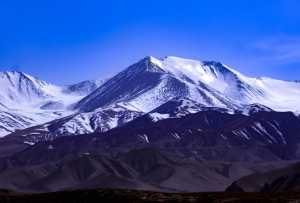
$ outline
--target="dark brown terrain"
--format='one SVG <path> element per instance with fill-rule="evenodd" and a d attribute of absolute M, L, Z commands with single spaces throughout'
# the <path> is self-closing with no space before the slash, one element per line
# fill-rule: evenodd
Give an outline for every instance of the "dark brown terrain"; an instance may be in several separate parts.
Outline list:
<path fill-rule="evenodd" d="M 300 125 L 299 119 L 293 113 L 265 112 L 255 113 L 249 116 L 239 115 L 233 115 L 216 111 L 205 111 L 188 115 L 181 118 L 172 118 L 142 125 L 139 118 L 120 128 L 113 129 L 106 132 L 83 135 L 59 137 L 51 141 L 41 141 L 27 148 L 0 159 L 0 187 L 7 188 L 17 191 L 48 192 L 68 190 L 106 188 L 119 189 L 131 189 L 167 192 L 188 192 L 223 191 L 235 181 L 244 176 L 254 173 L 262 173 L 286 167 L 297 162 L 299 158 L 298 152 Z M 8 138 L 12 144 L 18 143 L 15 136 L 5 136 L 6 149 L 10 148 Z"/>
<path fill-rule="evenodd" d="M 244 193 L 232 192 L 211 192 L 189 193 L 170 193 L 134 190 L 127 189 L 123 190 L 117 189 L 118 190 L 106 189 L 100 189 L 96 190 L 81 190 L 46 193 L 39 194 L 15 195 L 0 193 L 0 202 L 7 203 L 13 202 L 32 203 L 38 202 L 51 203 L 62 203 L 66 202 L 83 203 L 81 202 L 118 203 L 126 203 L 159 202 L 190 202 L 213 203 L 222 202 L 245 203 L 249 202 L 266 203 L 271 202 L 282 203 L 291 202 L 295 203 L 300 202 L 300 191 L 286 192 L 248 192 Z"/>
<path fill-rule="evenodd" d="M 255 173 L 242 177 L 236 181 L 229 187 L 228 186 L 227 191 L 242 192 L 265 191 L 295 191 L 300 189 L 300 163 L 297 163 L 290 166 L 280 169 L 271 171 L 264 173 Z"/>
<path fill-rule="evenodd" d="M 247 116 L 239 114 L 232 114 L 216 111 L 207 110 L 177 118 L 173 118 L 152 122 L 142 117 L 137 118 L 125 125 L 105 132 L 98 132 L 75 136 L 64 136 L 48 141 L 40 140 L 35 144 L 26 148 L 17 132 L 0 139 L 1 149 L 6 156 L 0 159 L 0 187 L 20 192 L 41 193 L 93 189 L 103 188 L 116 189 L 127 189 L 176 193 L 194 192 L 224 191 L 236 181 L 238 182 L 248 175 L 255 174 L 261 174 L 287 167 L 298 162 L 300 158 L 298 151 L 299 147 L 300 119 L 290 112 L 257 112 Z M 273 190 L 272 181 L 260 183 L 267 183 L 271 186 L 266 190 Z M 252 182 L 264 180 L 253 176 Z M 261 191 L 260 186 L 256 189 L 248 191 Z"/>

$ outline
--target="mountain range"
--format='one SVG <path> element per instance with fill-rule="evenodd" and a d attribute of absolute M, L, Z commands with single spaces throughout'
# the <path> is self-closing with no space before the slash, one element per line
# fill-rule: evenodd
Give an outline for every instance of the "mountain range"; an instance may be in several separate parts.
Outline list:
<path fill-rule="evenodd" d="M 219 62 L 209 61 L 198 61 L 173 57 L 158 59 L 148 56 L 123 70 L 99 79 L 86 81 L 71 85 L 54 85 L 21 72 L 0 72 L 0 79 L 0 181 L 0 187 L 21 191 L 39 192 L 65 190 L 99 188 L 126 188 L 163 191 L 186 191 L 190 192 L 203 191 L 242 191 L 273 190 L 278 187 L 278 175 L 273 175 L 266 181 L 261 181 L 255 190 L 247 189 L 243 180 L 248 180 L 247 176 L 256 177 L 253 173 L 265 174 L 273 173 L 273 170 L 285 170 L 284 167 L 292 167 L 300 158 L 300 114 L 300 83 L 296 81 L 283 81 L 264 77 L 260 78 L 249 78 Z M 280 181 L 288 186 L 280 188 L 297 188 L 288 185 L 287 181 L 294 180 L 294 174 L 288 173 L 289 177 Z"/>
<path fill-rule="evenodd" d="M 19 129 L 40 124 L 77 113 L 83 113 L 89 111 L 97 111 L 101 112 L 101 108 L 105 108 L 118 103 L 127 104 L 139 112 L 147 113 L 153 110 L 159 106 L 175 98 L 182 97 L 189 99 L 199 104 L 211 107 L 225 108 L 229 111 L 233 111 L 248 105 L 256 103 L 263 105 L 278 111 L 287 111 L 300 112 L 297 103 L 300 99 L 299 82 L 289 82 L 266 78 L 249 78 L 243 75 L 219 62 L 210 62 L 206 61 L 202 62 L 174 57 L 166 57 L 159 60 L 149 56 L 122 71 L 96 80 L 85 81 L 77 84 L 61 86 L 51 84 L 21 72 L 4 72 L 0 73 L 0 82 L 1 86 L 0 93 L 0 111 L 8 112 L 16 116 L 32 119 L 26 126 L 24 123 L 9 123 L 10 129 L 6 125 L 1 126 L 2 136 L 11 133 L 15 129 Z M 87 132 L 87 129 L 83 129 L 79 132 Z"/>

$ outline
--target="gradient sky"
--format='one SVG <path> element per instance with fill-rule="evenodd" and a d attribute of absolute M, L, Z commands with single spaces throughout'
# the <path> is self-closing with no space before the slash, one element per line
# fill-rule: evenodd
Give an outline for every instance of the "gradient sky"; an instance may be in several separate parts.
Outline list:
<path fill-rule="evenodd" d="M 180 1 L 152 0 L 123 1 L 79 0 L 0 0 L 0 71 L 11 70 L 18 70 L 55 84 L 73 84 L 84 80 L 98 78 L 123 69 L 148 55 L 158 58 L 173 56 L 198 60 L 212 60 L 219 61 L 249 77 L 268 77 L 285 80 L 300 80 L 300 0 L 199 0 L 195 1 L 185 0 Z"/>

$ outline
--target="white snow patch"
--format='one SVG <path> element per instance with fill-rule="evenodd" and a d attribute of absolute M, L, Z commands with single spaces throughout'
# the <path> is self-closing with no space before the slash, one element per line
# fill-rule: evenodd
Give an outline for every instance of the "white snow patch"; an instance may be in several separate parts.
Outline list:
<path fill-rule="evenodd" d="M 177 134 L 178 133 L 173 133 L 175 134 L 171 134 L 177 139 L 181 139 L 180 138 Z"/>
<path fill-rule="evenodd" d="M 32 142 L 24 141 L 23 143 L 31 145 L 34 145 L 36 143 Z"/>
<path fill-rule="evenodd" d="M 268 122 L 276 131 L 281 137 L 283 141 L 283 142 L 286 146 L 286 142 L 281 132 L 273 125 L 269 122 Z M 276 122 L 276 121 L 275 120 L 275 122 Z"/>
<path fill-rule="evenodd" d="M 149 143 L 147 135 L 143 134 L 144 135 L 137 135 L 140 137 L 148 143 Z"/>
<path fill-rule="evenodd" d="M 227 140 L 227 137 L 223 136 L 225 135 L 220 134 L 221 136 L 222 137 Z"/>

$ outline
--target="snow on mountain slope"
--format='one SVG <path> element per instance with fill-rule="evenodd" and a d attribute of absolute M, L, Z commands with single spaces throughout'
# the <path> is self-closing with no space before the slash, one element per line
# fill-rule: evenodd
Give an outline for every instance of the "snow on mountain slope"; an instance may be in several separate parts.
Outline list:
<path fill-rule="evenodd" d="M 10 133 L 15 131 L 17 129 L 23 129 L 27 128 L 36 124 L 36 121 L 30 118 L 20 115 L 3 111 L 0 111 L 0 137 L 2 137 Z"/>
<path fill-rule="evenodd" d="M 74 94 L 82 96 L 85 96 L 92 92 L 98 88 L 106 82 L 113 77 L 119 73 L 117 72 L 98 79 L 93 80 L 89 80 L 69 86 L 65 91 L 64 89 L 64 93 L 69 94 Z"/>
<path fill-rule="evenodd" d="M 0 72 L 0 110 L 35 120 L 39 124 L 71 115 L 75 113 L 81 113 L 72 116 L 71 121 L 65 122 L 59 132 L 73 134 L 93 132 L 99 127 L 100 131 L 107 130 L 118 126 L 123 112 L 134 112 L 130 118 L 150 112 L 153 120 L 158 120 L 171 117 L 177 117 L 191 113 L 206 110 L 213 110 L 230 113 L 234 111 L 247 115 L 253 112 L 275 110 L 300 112 L 299 102 L 300 98 L 300 83 L 283 81 L 267 78 L 249 78 L 243 75 L 219 62 L 205 61 L 198 61 L 173 57 L 167 57 L 159 60 L 149 56 L 120 72 L 95 80 L 87 81 L 73 85 L 60 86 L 51 84 L 20 72 Z M 161 108 L 170 107 L 174 108 L 172 113 L 153 112 L 151 111 L 164 104 Z M 121 104 L 127 104 L 126 110 L 119 110 Z M 258 106 L 247 106 L 256 102 Z M 134 109 L 127 109 L 131 105 Z M 273 109 L 262 106 L 265 105 Z"/>
<path fill-rule="evenodd" d="M 40 80 L 38 78 L 30 76 L 22 72 L 10 71 L 5 72 L 0 72 L 0 100 L 4 105 L 7 104 L 7 106 L 14 104 L 19 104 L 23 105 L 36 103 L 40 103 L 44 101 L 54 101 L 62 100 L 64 103 L 69 104 L 79 99 L 79 98 L 87 95 L 99 87 L 111 78 L 117 74 L 117 73 L 94 80 L 86 81 L 77 84 L 71 85 L 54 85 L 50 83 Z"/>
<path fill-rule="evenodd" d="M 49 110 L 53 110 L 64 109 L 65 106 L 64 105 L 62 102 L 56 102 L 50 101 L 41 107 L 40 108 L 40 109 Z"/>
<path fill-rule="evenodd" d="M 126 102 L 131 104 L 146 112 L 148 112 L 162 104 L 176 97 L 186 97 L 203 104 L 210 106 L 226 107 L 230 108 L 234 108 L 238 107 L 229 100 L 226 96 L 200 81 L 196 83 L 186 75 L 178 73 L 174 68 L 173 72 L 167 69 L 160 63 L 164 63 L 150 56 L 149 56 L 132 65 L 121 72 L 99 88 L 76 104 L 74 108 L 83 111 L 88 111 L 107 105 L 118 102 Z"/>
<path fill-rule="evenodd" d="M 222 113 L 250 115 L 262 111 L 269 112 L 274 110 L 259 104 L 253 104 L 242 107 L 237 110 L 217 107 L 209 107 L 184 97 L 178 97 L 166 102 L 148 113 L 143 112 L 137 108 L 127 103 L 119 103 L 103 107 L 90 112 L 79 113 L 55 120 L 44 124 L 43 127 L 39 126 L 31 128 L 31 131 L 25 130 L 24 133 L 22 131 L 18 132 L 18 136 L 22 135 L 22 139 L 32 143 L 39 141 L 49 140 L 50 138 L 57 137 L 64 135 L 72 135 L 87 134 L 95 132 L 102 132 L 125 125 L 130 126 L 130 121 L 133 121 L 138 126 L 170 118 L 180 118 L 184 116 L 202 111 L 217 111 Z"/>
<path fill-rule="evenodd" d="M 265 105 L 275 110 L 280 111 L 291 111 L 295 112 L 300 113 L 299 100 L 300 102 L 300 83 L 296 81 L 285 81 L 273 79 L 265 77 L 262 77 L 257 79 L 257 83 L 268 92 L 273 96 L 273 97 L 266 101 L 257 102 Z"/>
<path fill-rule="evenodd" d="M 8 108 L 4 105 L 0 103 L 0 111 L 1 111 L 5 110 L 3 111 L 9 111 L 9 108 Z"/>
<path fill-rule="evenodd" d="M 144 114 L 143 112 L 133 106 L 129 104 L 123 103 L 118 103 L 112 105 L 105 108 L 100 108 L 95 110 L 91 112 L 82 113 L 75 116 L 67 122 L 56 128 L 54 132 L 70 135 L 75 135 L 87 133 L 98 132 L 103 132 L 122 125 Z M 50 128 L 56 124 L 53 124 L 48 127 Z"/>
<path fill-rule="evenodd" d="M 297 104 L 300 100 L 300 83 L 283 81 L 266 78 L 249 78 L 230 68 L 219 62 L 207 61 L 198 61 L 173 57 L 168 57 L 158 60 L 149 56 L 132 65 L 114 77 L 102 86 L 76 104 L 74 108 L 84 112 L 117 102 L 125 102 L 130 103 L 146 112 L 148 112 L 169 100 L 176 97 L 186 97 L 204 105 L 225 108 L 235 109 L 242 106 L 255 103 L 259 103 L 280 111 L 299 111 L 300 109 Z"/>
<path fill-rule="evenodd" d="M 228 113 L 232 114 L 235 110 L 216 107 L 209 107 L 205 106 L 187 98 L 182 97 L 176 98 L 175 98 L 165 103 L 148 113 L 143 116 L 147 116 L 154 122 L 168 118 L 179 118 L 184 116 L 188 114 L 196 113 L 202 111 L 218 111 L 224 113 Z"/>
<path fill-rule="evenodd" d="M 44 123 L 56 119 L 70 115 L 76 112 L 69 110 L 69 106 L 78 101 L 95 89 L 103 84 L 113 76 L 108 76 L 96 80 L 86 81 L 85 82 L 69 86 L 67 85 L 63 86 L 55 85 L 38 79 L 21 72 L 12 71 L 0 72 L 0 110 L 2 114 L 1 135 L 5 135 L 15 131 L 13 129 L 23 129 L 27 127 Z"/>
<path fill-rule="evenodd" d="M 24 103 L 35 102 L 46 99 L 51 98 L 60 93 L 62 87 L 45 82 L 21 72 L 11 71 L 13 72 L 0 72 L 0 97 L 2 103 L 17 103 L 19 104 Z"/>
<path fill-rule="evenodd" d="M 209 61 L 199 61 L 187 59 L 183 59 L 176 57 L 166 57 L 160 61 L 156 61 L 161 67 L 175 74 L 179 77 L 184 77 L 186 76 L 190 79 L 196 84 L 201 82 L 224 94 L 225 95 L 236 103 L 252 103 L 257 100 L 269 99 L 272 95 L 267 91 L 263 88 L 257 84 L 257 79 L 253 78 L 249 78 L 244 76 L 238 72 L 234 70 L 229 68 L 223 64 L 219 62 Z"/>
<path fill-rule="evenodd" d="M 148 113 L 160 113 L 181 114 L 187 114 L 196 113 L 200 111 L 208 111 L 213 110 L 218 111 L 224 113 L 228 113 L 232 114 L 234 112 L 232 109 L 228 109 L 215 107 L 208 107 L 202 104 L 196 102 L 190 99 L 183 97 L 176 97 L 178 98 L 173 98 L 173 99 L 165 103 L 153 110 Z"/>
<path fill-rule="evenodd" d="M 249 116 L 250 115 L 254 113 L 256 113 L 262 111 L 268 112 L 275 111 L 270 108 L 260 104 L 249 104 L 251 105 L 244 106 L 236 110 L 235 111 L 236 114 L 241 114 Z"/>
<path fill-rule="evenodd" d="M 127 127 L 138 127 L 151 123 L 170 118 L 180 118 L 185 116 L 189 114 L 192 114 L 197 113 L 203 111 L 217 111 L 222 113 L 233 114 L 234 114 L 234 110 L 226 108 L 214 107 L 208 107 L 202 104 L 200 104 L 194 101 L 184 97 L 177 97 L 165 103 L 151 111 L 137 118 L 125 125 Z"/>
<path fill-rule="evenodd" d="M 12 71 L 10 72 L 0 72 L 0 102 L 10 109 L 15 109 L 21 111 L 24 109 L 29 109 L 33 110 L 40 109 L 36 107 L 42 106 L 51 101 L 54 102 L 61 102 L 67 106 L 81 99 L 83 96 L 69 94 L 63 93 L 69 86 L 62 86 L 54 85 L 50 83 L 40 80 L 38 78 L 30 76 L 26 74 L 21 72 Z"/>
<path fill-rule="evenodd" d="M 142 124 L 150 123 L 169 118 L 180 118 L 188 114 L 196 113 L 202 111 L 216 111 L 233 114 L 235 110 L 216 107 L 207 107 L 203 105 L 184 97 L 177 97 L 165 103 L 148 113 L 144 112 L 132 105 L 127 103 L 118 103 L 107 106 L 88 112 L 79 113 L 55 120 L 35 127 L 30 128 L 30 130 L 19 131 L 17 135 L 29 142 L 34 142 L 48 140 L 51 138 L 63 135 L 72 135 L 87 134 L 95 132 L 103 132 L 114 128 L 123 126 L 133 120 L 140 119 Z"/>
<path fill-rule="evenodd" d="M 189 76 L 194 82 L 201 81 L 225 95 L 237 104 L 247 104 L 260 103 L 279 111 L 295 111 L 299 112 L 300 109 L 297 104 L 300 100 L 300 83 L 296 81 L 283 81 L 265 77 L 257 78 L 250 78 L 243 75 L 235 70 L 231 69 L 223 64 L 218 62 L 208 62 L 206 61 L 202 62 L 193 60 L 177 58 L 178 57 L 167 57 L 161 60 L 163 61 L 161 66 L 170 70 L 175 69 Z M 171 72 L 176 73 L 174 70 Z"/>
<path fill-rule="evenodd" d="M 24 133 L 21 131 L 17 133 L 18 136 L 22 136 L 31 142 L 36 142 L 39 140 L 47 140 L 51 133 L 56 136 L 62 135 L 72 135 L 87 134 L 95 132 L 103 132 L 111 129 L 117 127 L 121 126 L 130 121 L 144 114 L 144 113 L 135 107 L 129 104 L 123 103 L 119 103 L 111 105 L 105 108 L 100 108 L 90 112 L 86 112 L 78 114 L 71 115 L 66 117 L 54 120 L 39 126 L 33 127 L 29 130 L 24 130 Z"/>

